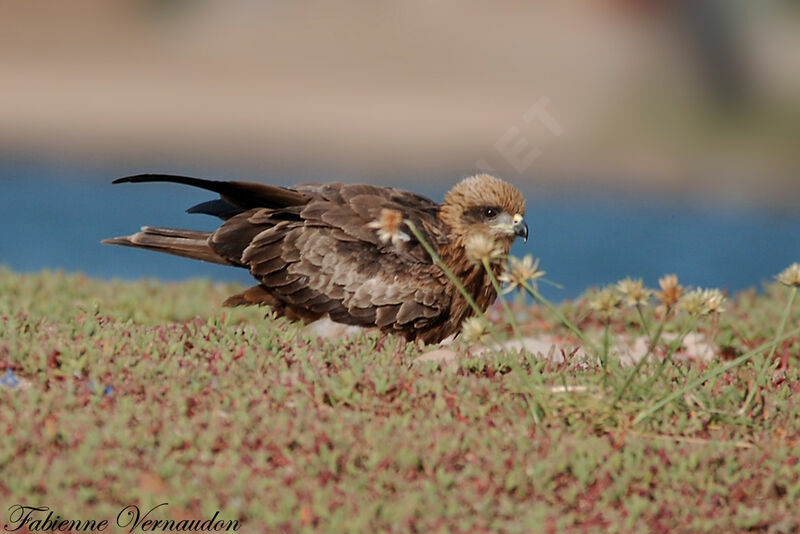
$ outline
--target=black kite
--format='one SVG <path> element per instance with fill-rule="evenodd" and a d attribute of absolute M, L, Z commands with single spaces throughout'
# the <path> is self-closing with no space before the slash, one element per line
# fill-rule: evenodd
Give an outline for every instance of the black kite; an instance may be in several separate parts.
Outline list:
<path fill-rule="evenodd" d="M 113 183 L 170 182 L 200 187 L 220 194 L 220 199 L 198 205 L 187 211 L 217 216 L 225 222 L 214 232 L 148 227 L 131 236 L 108 239 L 104 243 L 148 249 L 214 263 L 247 268 L 259 284 L 226 300 L 226 305 L 268 304 L 279 314 L 309 322 L 328 317 L 336 323 L 378 328 L 430 343 L 440 341 L 459 331 L 462 321 L 474 313 L 466 301 L 409 230 L 405 221 L 411 221 L 442 258 L 484 311 L 497 296 L 484 269 L 466 256 L 465 244 L 472 235 L 483 234 L 492 239 L 502 254 L 507 254 L 516 236 L 527 238 L 528 228 L 524 221 L 525 203 L 519 191 L 508 183 L 486 174 L 466 178 L 450 190 L 441 205 L 414 193 L 386 187 L 334 183 L 301 185 L 291 188 L 244 182 L 223 182 L 176 176 L 147 174 L 118 179 Z M 504 267 L 495 263 L 496 276 Z"/>

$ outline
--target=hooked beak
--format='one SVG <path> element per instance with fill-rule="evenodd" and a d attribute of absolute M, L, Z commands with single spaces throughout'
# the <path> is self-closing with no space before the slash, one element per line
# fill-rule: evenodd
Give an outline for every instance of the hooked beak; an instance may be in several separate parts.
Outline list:
<path fill-rule="evenodd" d="M 527 242 L 529 230 L 527 225 L 522 216 L 518 214 L 514 216 L 513 228 L 514 234 L 523 238 L 524 242 Z"/>

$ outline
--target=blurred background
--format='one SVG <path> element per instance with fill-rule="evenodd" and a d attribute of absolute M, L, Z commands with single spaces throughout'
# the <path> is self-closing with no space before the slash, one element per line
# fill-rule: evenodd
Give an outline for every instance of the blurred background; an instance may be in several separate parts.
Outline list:
<path fill-rule="evenodd" d="M 130 233 L 145 224 L 213 229 L 214 221 L 183 214 L 181 210 L 209 197 L 204 193 L 169 185 L 108 186 L 113 177 L 154 171 L 281 184 L 333 180 L 391 185 L 424 193 L 438 200 L 460 177 L 488 170 L 518 185 L 528 197 L 532 239 L 513 252 L 540 257 L 549 278 L 565 286 L 549 296 L 571 298 L 591 286 L 634 275 L 653 285 L 662 273 L 677 272 L 686 283 L 738 289 L 758 286 L 800 255 L 800 0 L 577 0 L 573 2 L 414 1 L 309 3 L 285 0 L 77 0 L 68 3 L 28 0 L 0 3 L 0 204 L 7 222 L 0 238 L 0 263 L 21 271 L 61 268 L 104 277 L 182 279 L 193 275 L 246 281 L 248 275 L 176 258 L 98 245 L 100 238 Z"/>

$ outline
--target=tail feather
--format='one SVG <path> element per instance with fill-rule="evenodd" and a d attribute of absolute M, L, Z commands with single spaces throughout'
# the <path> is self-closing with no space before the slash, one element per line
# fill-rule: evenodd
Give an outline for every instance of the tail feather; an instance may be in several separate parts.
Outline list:
<path fill-rule="evenodd" d="M 103 244 L 117 245 L 150 250 L 223 265 L 233 265 L 232 263 L 219 255 L 209 246 L 208 239 L 212 234 L 209 232 L 169 228 L 151 227 L 145 226 L 137 233 L 132 235 L 103 240 Z"/>

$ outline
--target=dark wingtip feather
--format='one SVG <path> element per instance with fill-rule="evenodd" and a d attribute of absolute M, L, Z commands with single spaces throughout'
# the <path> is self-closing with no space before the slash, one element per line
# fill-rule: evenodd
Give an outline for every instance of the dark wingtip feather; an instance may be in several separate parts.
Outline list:
<path fill-rule="evenodd" d="M 215 216 L 223 220 L 227 220 L 234 216 L 243 212 L 243 210 L 221 199 L 201 203 L 186 210 L 187 213 L 192 214 L 203 214 Z"/>
<path fill-rule="evenodd" d="M 169 175 L 149 174 L 140 174 L 138 175 L 134 175 L 118 178 L 112 181 L 112 184 L 129 183 L 136 183 L 151 182 L 164 181 L 168 180 L 173 177 Z M 184 178 L 182 177 L 177 177 L 177 176 L 173 178 Z"/>
<path fill-rule="evenodd" d="M 176 175 L 158 174 L 142 174 L 115 179 L 112 184 L 127 183 L 164 182 L 182 184 L 197 187 L 218 193 L 225 202 L 238 208 L 249 209 L 258 207 L 277 208 L 306 204 L 310 199 L 308 195 L 292 189 L 264 184 L 235 181 L 226 182 L 202 179 Z"/>
<path fill-rule="evenodd" d="M 128 176 L 115 179 L 111 184 L 128 183 L 164 182 L 170 182 L 196 186 L 201 187 L 205 185 L 216 183 L 212 181 L 176 175 L 162 174 L 147 173 L 145 174 L 141 174 Z"/>

